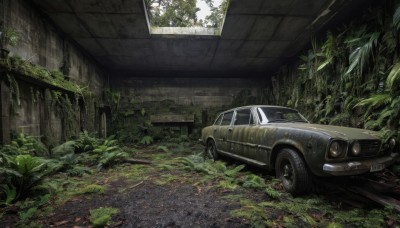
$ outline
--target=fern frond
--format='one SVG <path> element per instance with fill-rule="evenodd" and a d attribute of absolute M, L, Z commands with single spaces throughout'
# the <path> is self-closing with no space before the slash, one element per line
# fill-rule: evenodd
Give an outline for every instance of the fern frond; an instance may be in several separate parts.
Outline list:
<path fill-rule="evenodd" d="M 373 32 L 375 33 L 365 35 L 362 39 L 363 40 L 368 40 L 364 43 L 363 43 L 352 52 L 349 57 L 349 61 L 350 65 L 348 69 L 345 74 L 346 75 L 350 74 L 357 66 L 360 70 L 360 74 L 362 75 L 362 72 L 368 62 L 369 59 L 372 54 L 373 57 L 373 49 L 377 46 L 379 37 L 380 37 L 380 32 Z M 355 41 L 350 41 L 353 42 L 357 42 Z"/>
<path fill-rule="evenodd" d="M 393 16 L 393 23 L 394 27 L 398 30 L 400 29 L 400 6 L 398 7 L 397 8 Z"/>
<path fill-rule="evenodd" d="M 391 102 L 391 98 L 390 94 L 378 94 L 371 96 L 372 97 L 366 99 L 362 99 L 361 101 L 356 104 L 355 104 L 354 108 L 358 107 L 367 106 L 372 109 L 378 108 L 378 107 L 389 104 Z"/>
<path fill-rule="evenodd" d="M 392 69 L 389 74 L 386 81 L 387 87 L 388 89 L 392 91 L 396 89 L 396 85 L 397 87 L 400 83 L 400 60 L 399 62 L 395 64 L 392 68 Z"/>

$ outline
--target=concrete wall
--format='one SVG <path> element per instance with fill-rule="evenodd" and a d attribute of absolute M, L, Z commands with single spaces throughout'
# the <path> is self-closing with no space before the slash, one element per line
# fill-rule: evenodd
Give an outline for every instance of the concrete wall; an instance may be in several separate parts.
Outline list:
<path fill-rule="evenodd" d="M 111 114 L 114 120 L 110 131 L 126 143 L 139 142 L 144 136 L 149 135 L 156 140 L 163 140 L 167 138 L 175 138 L 187 134 L 194 139 L 198 139 L 201 128 L 211 123 L 215 118 L 218 113 L 234 106 L 239 106 L 245 103 L 240 101 L 243 94 L 247 97 L 258 98 L 264 84 L 264 79 L 256 78 L 176 78 L 167 77 L 163 78 L 149 77 L 138 78 L 128 77 L 110 77 L 111 89 L 116 92 L 120 92 L 121 97 L 118 111 Z M 165 122 L 154 121 L 156 116 L 167 116 L 173 114 L 179 117 L 174 120 L 168 120 L 168 118 L 162 118 Z M 187 117 L 195 122 L 189 121 L 184 123 L 175 121 L 178 119 L 186 119 Z M 254 103 L 259 102 L 254 98 Z"/>
<path fill-rule="evenodd" d="M 16 46 L 6 46 L 10 51 L 10 56 L 14 55 L 19 56 L 23 59 L 42 66 L 50 70 L 60 70 L 65 61 L 69 62 L 70 69 L 69 74 L 70 79 L 83 84 L 88 85 L 91 91 L 100 94 L 103 88 L 104 80 L 106 76 L 104 70 L 79 48 L 60 32 L 61 31 L 44 18 L 42 14 L 37 11 L 28 1 L 20 0 L 4 0 L 4 6 L 6 10 L 5 17 L 6 15 L 6 27 L 11 28 L 20 34 L 20 40 Z"/>
<path fill-rule="evenodd" d="M 138 103 L 159 101 L 166 100 L 171 100 L 180 105 L 196 106 L 204 108 L 229 106 L 234 100 L 239 92 L 245 89 L 250 90 L 252 95 L 256 96 L 258 92 L 264 85 L 264 79 L 247 78 L 142 78 L 116 77 L 111 80 L 111 87 L 116 90 L 121 92 L 121 104 L 134 102 Z"/>
<path fill-rule="evenodd" d="M 101 97 L 102 92 L 107 78 L 107 73 L 89 56 L 79 47 L 67 37 L 28 1 L 22 0 L 4 0 L 0 2 L 0 18 L 3 22 L 3 26 L 16 31 L 19 35 L 19 40 L 16 46 L 12 46 L 8 44 L 2 44 L 6 49 L 10 50 L 9 56 L 19 56 L 24 60 L 44 67 L 51 71 L 61 70 L 64 65 L 64 72 L 69 80 L 88 87 L 95 97 Z M 61 118 L 53 113 L 48 114 L 48 120 L 51 124 L 50 132 L 43 132 L 47 123 L 43 123 L 43 115 L 41 123 L 41 112 L 39 102 L 33 102 L 31 94 L 31 90 L 40 91 L 42 99 L 44 96 L 44 87 L 27 83 L 17 79 L 20 89 L 20 95 L 21 105 L 13 110 L 14 113 L 3 113 L 9 111 L 4 108 L 2 109 L 2 132 L 7 129 L 12 132 L 22 132 L 30 135 L 41 136 L 46 133 L 51 135 L 62 141 L 63 130 Z M 96 131 L 95 115 L 92 113 L 88 113 L 85 125 L 91 127 L 87 130 Z M 0 73 L 2 80 L 7 82 L 6 72 Z M 4 93 L 10 92 L 7 88 L 3 88 L 1 92 L 4 100 Z M 93 110 L 94 101 L 87 104 L 90 108 L 85 110 Z M 2 107 L 7 105 L 7 101 L 3 100 Z M 7 117 L 9 126 L 3 126 L 7 124 Z M 8 137 L 3 135 L 1 138 Z"/>

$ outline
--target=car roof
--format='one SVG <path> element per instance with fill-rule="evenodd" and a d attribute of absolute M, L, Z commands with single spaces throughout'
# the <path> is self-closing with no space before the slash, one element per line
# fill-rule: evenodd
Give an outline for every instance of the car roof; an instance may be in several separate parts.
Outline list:
<path fill-rule="evenodd" d="M 233 111 L 237 109 L 250 108 L 255 107 L 259 107 L 276 108 L 281 108 L 293 110 L 298 111 L 295 109 L 283 106 L 267 105 L 249 105 L 247 106 L 241 106 L 237 107 L 224 111 L 220 112 L 223 113 Z"/>

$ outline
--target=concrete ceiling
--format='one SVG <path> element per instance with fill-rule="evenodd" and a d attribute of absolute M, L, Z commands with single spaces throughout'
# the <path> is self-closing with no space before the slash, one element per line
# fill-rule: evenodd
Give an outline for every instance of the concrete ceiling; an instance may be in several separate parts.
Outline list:
<path fill-rule="evenodd" d="M 359 7 L 364 2 L 360 0 L 231 0 L 221 36 L 150 35 L 149 29 L 142 0 L 31 0 L 57 24 L 70 38 L 74 40 L 108 70 L 113 71 L 124 72 L 133 76 L 143 76 L 138 74 L 153 74 L 195 76 L 203 73 L 207 75 L 255 75 L 262 75 L 275 70 L 283 63 L 297 56 L 299 52 L 309 42 L 312 35 L 333 21 L 346 16 L 349 8 Z"/>

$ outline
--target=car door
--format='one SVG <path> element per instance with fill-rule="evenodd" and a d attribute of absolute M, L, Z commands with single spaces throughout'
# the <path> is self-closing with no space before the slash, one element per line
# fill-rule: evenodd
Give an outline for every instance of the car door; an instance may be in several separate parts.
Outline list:
<path fill-rule="evenodd" d="M 245 157 L 250 158 L 254 157 L 255 150 L 255 146 L 252 142 L 254 130 L 253 130 L 255 122 L 252 112 L 250 108 L 237 109 L 235 114 L 234 119 L 228 138 L 231 144 L 230 149 L 232 153 Z"/>
<path fill-rule="evenodd" d="M 230 132 L 231 124 L 233 117 L 234 111 L 230 111 L 223 113 L 222 117 L 221 122 L 218 126 L 214 128 L 214 137 L 216 140 L 217 150 L 222 151 L 229 152 L 229 146 L 230 146 L 227 140 L 228 140 L 228 133 Z"/>

